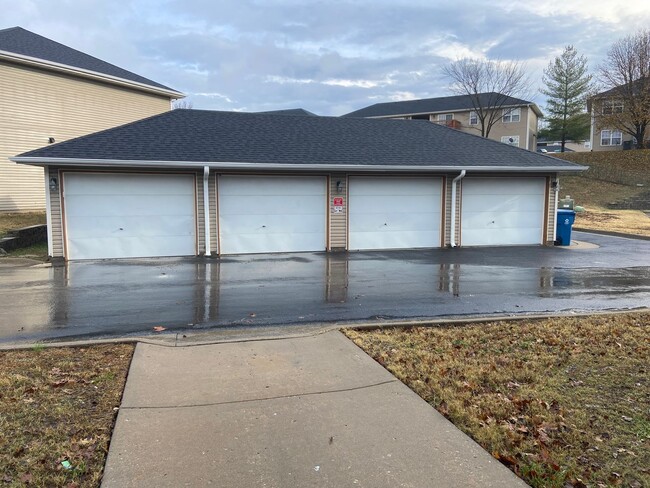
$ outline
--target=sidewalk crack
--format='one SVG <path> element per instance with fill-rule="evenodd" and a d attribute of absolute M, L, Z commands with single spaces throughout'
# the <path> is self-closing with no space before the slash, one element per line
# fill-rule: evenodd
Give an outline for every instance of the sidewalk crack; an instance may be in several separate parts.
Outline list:
<path fill-rule="evenodd" d="M 389 384 L 399 382 L 396 378 L 368 385 L 356 387 L 314 392 L 303 393 L 299 394 L 283 395 L 268 397 L 240 400 L 191 404 L 179 405 L 147 406 L 131 406 L 120 407 L 120 410 L 142 410 L 169 409 L 188 408 L 213 406 L 248 403 L 284 399 L 295 398 L 335 393 L 348 392 L 372 388 Z"/>

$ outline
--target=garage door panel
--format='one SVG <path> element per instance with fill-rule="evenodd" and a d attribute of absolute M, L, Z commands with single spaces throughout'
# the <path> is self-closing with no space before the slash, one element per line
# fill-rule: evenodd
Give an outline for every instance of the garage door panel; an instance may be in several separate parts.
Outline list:
<path fill-rule="evenodd" d="M 543 223 L 545 204 L 546 180 L 542 177 L 520 178 L 509 177 L 501 178 L 475 178 L 467 177 L 462 182 L 461 244 L 465 246 L 541 244 L 543 236 Z"/>
<path fill-rule="evenodd" d="M 144 219 L 138 216 L 124 217 L 98 217 L 75 217 L 77 226 L 74 232 L 74 239 L 91 238 L 108 233 L 110 238 L 143 237 L 159 237 L 163 238 L 177 236 L 193 236 L 194 219 L 188 216 L 151 216 Z"/>
<path fill-rule="evenodd" d="M 326 188 L 323 177 L 292 177 L 294 176 L 280 177 L 250 176 L 220 176 L 220 182 L 219 193 L 223 196 L 248 197 L 261 198 L 265 196 L 278 196 L 282 197 L 326 195 Z"/>
<path fill-rule="evenodd" d="M 386 213 L 386 207 L 389 206 L 412 209 L 426 209 L 431 207 L 432 198 L 439 199 L 441 194 L 432 193 L 421 195 L 395 196 L 396 195 L 357 195 L 355 190 L 354 201 L 354 210 L 357 215 L 362 214 L 367 215 Z M 410 211 L 405 213 L 414 213 Z"/>
<path fill-rule="evenodd" d="M 354 191 L 356 196 L 368 196 L 375 197 L 379 194 L 386 198 L 395 197 L 408 197 L 418 193 L 428 195 L 440 194 L 440 188 L 435 182 L 440 180 L 439 178 L 431 179 L 433 178 L 397 177 L 393 178 L 371 177 L 366 178 L 358 177 L 352 177 L 355 187 Z"/>
<path fill-rule="evenodd" d="M 368 232 L 355 232 L 354 237 L 354 249 L 390 249 L 431 248 L 440 246 L 440 233 L 437 231 L 402 231 L 398 232 L 388 232 L 384 233 Z"/>
<path fill-rule="evenodd" d="M 467 230 L 463 231 L 462 236 L 463 242 L 481 242 L 481 245 L 492 246 L 506 245 L 530 245 L 530 235 L 533 234 L 537 235 L 538 228 L 532 227 L 533 228 L 487 229 Z M 536 241 L 531 244 L 537 244 L 540 242 Z"/>
<path fill-rule="evenodd" d="M 95 259 L 194 255 L 196 251 L 196 226 L 194 189 L 195 181 L 192 175 L 107 174 L 102 173 L 65 173 L 64 178 L 64 195 L 67 259 Z"/>
<path fill-rule="evenodd" d="M 151 250 L 156 249 L 156 257 L 164 257 L 179 256 L 178 249 L 185 246 L 187 240 L 185 236 L 175 237 L 166 237 L 162 239 L 159 237 L 139 237 L 101 238 L 81 238 L 72 240 L 68 242 L 68 251 L 71 256 L 85 256 L 94 255 L 98 248 L 102 250 L 101 259 L 113 258 L 136 257 L 144 257 L 151 256 Z"/>
<path fill-rule="evenodd" d="M 219 218 L 220 254 L 321 251 L 326 249 L 327 198 L 326 177 L 311 177 L 235 176 L 221 175 L 219 179 Z"/>
<path fill-rule="evenodd" d="M 222 237 L 226 237 L 238 233 L 259 233 L 265 235 L 272 233 L 310 233 L 323 234 L 323 222 L 319 215 L 313 215 L 313 218 L 309 218 L 310 214 L 301 214 L 299 215 L 309 217 L 305 219 L 295 219 L 287 218 L 287 214 L 283 215 L 246 215 L 226 216 L 222 215 L 220 222 L 220 228 Z"/>
<path fill-rule="evenodd" d="M 128 174 L 124 173 L 120 174 L 80 174 L 65 173 L 66 195 L 89 195 L 93 196 L 104 195 L 116 197 L 122 195 L 184 195 L 193 194 L 193 187 L 178 184 L 178 179 L 194 178 L 187 175 L 158 175 Z M 83 185 L 73 184 L 83 180 Z"/>
<path fill-rule="evenodd" d="M 484 195 L 474 195 L 476 194 L 467 195 L 463 194 L 463 210 L 468 212 L 485 211 L 497 212 L 516 211 L 525 211 L 538 212 L 543 209 L 543 195 L 534 195 L 539 198 L 523 198 L 520 196 Z"/>
<path fill-rule="evenodd" d="M 523 229 L 530 228 L 540 228 L 539 221 L 539 212 L 504 212 L 493 214 L 486 212 L 463 213 L 463 218 L 466 229 L 496 229 L 519 228 Z"/>
<path fill-rule="evenodd" d="M 349 177 L 349 248 L 353 250 L 362 249 L 387 249 L 440 247 L 441 202 L 442 178 L 388 177 Z"/>
<path fill-rule="evenodd" d="M 362 219 L 358 216 L 351 220 L 351 225 L 355 230 L 355 232 L 389 232 L 422 231 L 422 226 L 423 222 L 427 222 L 434 226 L 439 225 L 440 217 L 440 213 L 429 213 L 421 212 L 416 215 L 412 213 L 393 213 L 374 213 L 366 214 Z"/>
<path fill-rule="evenodd" d="M 227 198 L 222 199 L 220 206 L 220 211 L 225 215 L 239 216 L 254 215 L 274 215 L 285 216 L 289 214 L 294 215 L 322 215 L 326 207 L 325 195 L 303 195 L 261 196 L 257 197 L 228 195 Z"/>
<path fill-rule="evenodd" d="M 137 216 L 141 217 L 164 216 L 177 216 L 194 214 L 194 195 L 166 195 L 163 200 L 160 195 L 122 195 L 118 196 L 108 195 L 91 196 L 87 195 L 65 195 L 67 215 L 77 217 Z"/>

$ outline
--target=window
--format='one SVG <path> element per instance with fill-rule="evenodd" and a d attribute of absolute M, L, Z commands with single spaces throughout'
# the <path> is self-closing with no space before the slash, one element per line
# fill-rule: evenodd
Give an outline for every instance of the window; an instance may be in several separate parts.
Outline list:
<path fill-rule="evenodd" d="M 511 109 L 503 109 L 503 114 L 502 121 L 505 123 L 515 122 L 519 122 L 520 121 L 521 113 L 521 109 L 519 108 L 513 108 Z"/>
<path fill-rule="evenodd" d="M 511 136 L 505 136 L 501 137 L 501 142 L 512 146 L 519 147 L 519 137 L 518 135 L 515 135 Z"/>
<path fill-rule="evenodd" d="M 604 115 L 608 115 L 616 113 L 623 113 L 623 102 L 614 100 L 605 100 L 603 103 L 602 112 Z"/>
<path fill-rule="evenodd" d="M 478 123 L 478 115 L 475 111 L 471 111 L 469 115 L 469 124 L 472 125 L 477 125 Z"/>
<path fill-rule="evenodd" d="M 616 146 L 622 144 L 622 131 L 602 130 L 601 133 L 601 143 L 600 141 L 601 146 Z"/>
<path fill-rule="evenodd" d="M 438 114 L 438 121 L 440 122 L 444 122 L 453 120 L 453 114 Z"/>

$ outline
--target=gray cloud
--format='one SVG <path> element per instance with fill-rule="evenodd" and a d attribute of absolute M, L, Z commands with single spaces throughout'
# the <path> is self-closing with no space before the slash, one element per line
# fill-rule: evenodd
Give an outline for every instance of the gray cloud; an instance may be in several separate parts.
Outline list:
<path fill-rule="evenodd" d="M 521 7 L 513 10 L 509 3 L 460 0 L 454 2 L 361 0 L 335 2 L 275 0 L 265 1 L 155 0 L 106 2 L 99 0 L 49 2 L 45 0 L 0 1 L 5 24 L 0 27 L 19 25 L 187 93 L 196 108 L 255 111 L 300 107 L 325 115 L 338 115 L 372 103 L 404 98 L 448 95 L 447 82 L 441 77 L 441 67 L 452 59 L 468 54 L 527 61 L 533 79 L 539 84 L 542 68 L 567 44 L 572 44 L 589 57 L 594 69 L 611 43 L 634 26 L 649 20 L 649 8 L 619 19 L 597 19 L 571 11 L 548 14 L 538 9 Z"/>

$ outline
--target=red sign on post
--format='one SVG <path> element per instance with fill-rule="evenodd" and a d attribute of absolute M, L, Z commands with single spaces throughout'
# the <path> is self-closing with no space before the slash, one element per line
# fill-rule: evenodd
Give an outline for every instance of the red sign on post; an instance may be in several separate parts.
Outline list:
<path fill-rule="evenodd" d="M 341 197 L 335 197 L 333 200 L 333 205 L 336 206 L 343 206 L 343 198 Z"/>

